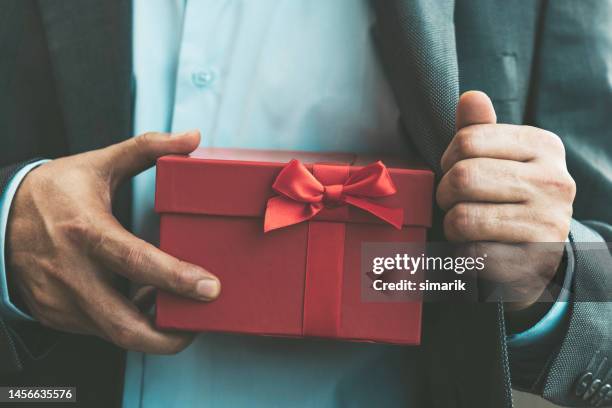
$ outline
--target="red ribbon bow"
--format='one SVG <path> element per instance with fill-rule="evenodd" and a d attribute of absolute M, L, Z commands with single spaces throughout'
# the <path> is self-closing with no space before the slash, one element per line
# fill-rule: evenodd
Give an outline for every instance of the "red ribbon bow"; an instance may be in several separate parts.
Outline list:
<path fill-rule="evenodd" d="M 277 177 L 272 188 L 281 195 L 270 198 L 267 203 L 264 225 L 265 232 L 299 223 L 310 219 L 327 206 L 339 206 L 348 204 L 366 211 L 372 214 L 397 228 L 401 229 L 404 215 L 403 209 L 386 207 L 375 203 L 372 199 L 394 195 L 397 191 L 387 169 L 381 161 L 376 162 L 364 167 L 348 177 L 344 184 L 324 185 L 300 162 L 294 159 L 283 168 Z"/>

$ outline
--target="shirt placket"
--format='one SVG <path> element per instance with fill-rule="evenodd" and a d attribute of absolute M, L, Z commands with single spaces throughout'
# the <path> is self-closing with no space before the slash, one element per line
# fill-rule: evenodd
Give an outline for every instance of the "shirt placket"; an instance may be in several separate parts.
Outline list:
<path fill-rule="evenodd" d="M 232 18 L 231 17 L 232 9 L 226 1 L 188 1 L 185 8 L 184 22 L 178 61 L 172 124 L 172 131 L 182 131 L 190 129 L 199 129 L 203 135 L 201 145 L 208 146 L 213 145 L 215 124 L 221 108 L 224 67 L 227 62 L 224 59 L 228 41 L 228 33 L 231 29 Z"/>

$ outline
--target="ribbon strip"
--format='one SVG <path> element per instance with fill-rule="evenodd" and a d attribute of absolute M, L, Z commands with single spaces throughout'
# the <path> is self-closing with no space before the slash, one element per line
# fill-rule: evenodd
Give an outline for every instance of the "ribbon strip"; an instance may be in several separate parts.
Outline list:
<path fill-rule="evenodd" d="M 345 222 L 336 222 L 316 221 L 310 220 L 308 224 L 308 231 L 302 328 L 302 334 L 306 336 L 325 337 L 338 337 L 340 328 L 341 318 L 342 287 L 344 267 Z M 320 165 L 314 164 L 313 169 L 314 176 L 320 181 L 334 185 L 344 183 L 349 178 L 349 166 Z M 339 207 L 331 211 L 347 212 L 347 207 Z"/>

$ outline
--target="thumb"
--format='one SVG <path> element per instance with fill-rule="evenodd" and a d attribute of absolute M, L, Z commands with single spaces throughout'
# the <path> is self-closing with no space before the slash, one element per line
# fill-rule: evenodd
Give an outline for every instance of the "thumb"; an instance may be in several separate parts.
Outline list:
<path fill-rule="evenodd" d="M 200 133 L 197 129 L 181 133 L 163 133 L 151 132 L 142 134 L 117 144 L 112 145 L 98 151 L 101 161 L 101 165 L 108 171 L 113 187 L 125 179 L 136 175 L 154 165 L 157 158 L 170 154 L 188 154 L 197 148 L 200 142 Z"/>
<path fill-rule="evenodd" d="M 456 129 L 458 130 L 471 125 L 482 124 L 496 124 L 496 114 L 492 103 L 489 97 L 484 92 L 478 91 L 467 91 L 461 95 L 458 103 L 456 115 Z"/>

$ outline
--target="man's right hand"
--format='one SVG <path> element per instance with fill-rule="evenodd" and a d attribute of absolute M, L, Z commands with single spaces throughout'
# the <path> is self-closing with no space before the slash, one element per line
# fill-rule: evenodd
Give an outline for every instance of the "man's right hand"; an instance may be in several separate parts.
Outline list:
<path fill-rule="evenodd" d="M 175 353 L 187 346 L 192 338 L 190 334 L 157 330 L 132 302 L 120 294 L 115 288 L 118 274 L 138 283 L 152 286 L 198 300 L 207 301 L 216 298 L 221 290 L 218 279 L 202 268 L 176 259 L 126 231 L 112 215 L 111 205 L 114 192 L 120 183 L 153 165 L 158 157 L 169 154 L 187 154 L 199 145 L 200 132 L 194 131 L 178 135 L 148 133 L 102 149 L 55 160 L 37 167 L 25 177 L 14 198 L 8 222 L 6 255 L 9 278 L 33 316 L 43 325 L 63 331 L 97 335 L 123 348 L 151 353 Z"/>

